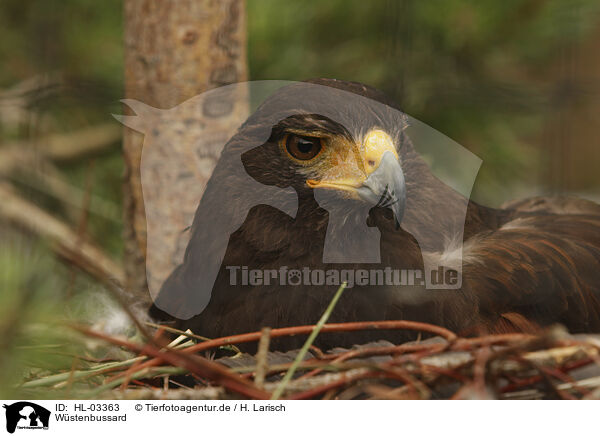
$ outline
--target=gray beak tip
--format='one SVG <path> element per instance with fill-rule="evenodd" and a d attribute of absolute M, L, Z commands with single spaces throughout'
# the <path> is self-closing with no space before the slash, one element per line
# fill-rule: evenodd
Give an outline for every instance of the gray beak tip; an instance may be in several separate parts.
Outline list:
<path fill-rule="evenodd" d="M 379 166 L 368 178 L 359 191 L 359 196 L 375 205 L 375 207 L 388 207 L 392 210 L 396 230 L 399 229 L 405 211 L 406 195 L 406 190 L 404 174 L 399 162 L 391 152 L 386 152 L 383 157 Z"/>

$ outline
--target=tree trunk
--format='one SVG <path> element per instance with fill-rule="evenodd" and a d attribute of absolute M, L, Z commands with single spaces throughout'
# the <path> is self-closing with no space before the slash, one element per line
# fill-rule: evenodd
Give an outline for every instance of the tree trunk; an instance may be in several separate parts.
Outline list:
<path fill-rule="evenodd" d="M 125 93 L 128 99 L 138 100 L 153 108 L 170 109 L 209 89 L 247 80 L 246 53 L 245 0 L 125 0 Z M 182 205 L 172 201 L 173 191 L 162 190 L 159 184 L 150 189 L 144 183 L 144 197 L 142 193 L 141 161 L 144 136 L 131 129 L 124 129 L 124 144 L 125 173 L 124 182 L 124 225 L 126 290 L 134 300 L 148 302 L 148 283 L 146 269 L 155 289 L 181 258 L 185 244 L 172 242 L 184 224 L 180 222 L 173 224 L 177 216 L 184 216 L 187 223 L 198 204 L 196 200 Z M 153 141 L 152 155 L 144 156 L 144 165 L 156 165 L 154 170 L 163 171 L 171 156 L 182 152 L 172 149 L 172 144 L 183 143 L 187 148 L 211 146 L 202 140 L 190 145 L 190 138 L 197 138 L 208 121 L 200 119 L 205 115 L 192 110 L 187 116 L 184 129 L 171 129 L 161 132 L 161 141 Z M 244 103 L 239 103 L 244 96 L 230 95 L 239 101 L 224 105 L 220 100 L 216 110 L 211 110 L 209 124 L 218 126 L 220 137 L 230 137 L 246 114 Z M 161 211 L 163 218 L 172 221 L 161 224 L 161 232 L 166 227 L 168 231 L 154 236 L 164 240 L 152 245 L 168 247 L 161 254 L 147 259 L 147 223 L 144 202 L 152 201 L 152 209 Z M 194 196 L 199 197 L 221 150 L 212 150 L 208 153 L 196 149 L 194 156 L 201 156 L 193 169 L 201 182 L 194 184 L 198 192 Z M 169 171 L 189 172 L 189 168 L 179 167 L 172 161 Z M 147 133 L 144 146 L 149 147 Z M 165 114 L 171 111 L 157 111 Z"/>

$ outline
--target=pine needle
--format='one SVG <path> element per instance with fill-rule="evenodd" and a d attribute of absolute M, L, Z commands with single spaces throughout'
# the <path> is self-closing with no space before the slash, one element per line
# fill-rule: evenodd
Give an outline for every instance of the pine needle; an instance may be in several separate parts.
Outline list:
<path fill-rule="evenodd" d="M 290 380 L 291 380 L 296 370 L 304 358 L 309 349 L 318 335 L 320 331 L 327 321 L 336 305 L 344 290 L 346 289 L 347 284 L 345 281 L 339 288 L 335 294 L 327 308 L 311 333 L 296 357 L 291 367 L 289 368 L 284 377 L 272 395 L 271 400 L 276 400 L 280 398 Z"/>

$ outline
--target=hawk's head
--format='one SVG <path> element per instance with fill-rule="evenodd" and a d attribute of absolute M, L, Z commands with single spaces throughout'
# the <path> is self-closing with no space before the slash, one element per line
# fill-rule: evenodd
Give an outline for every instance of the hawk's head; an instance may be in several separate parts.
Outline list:
<path fill-rule="evenodd" d="M 311 82 L 292 85 L 281 90 L 265 102 L 247 122 L 246 127 L 256 124 L 270 126 L 270 136 L 265 143 L 244 153 L 241 158 L 249 175 L 259 182 L 284 188 L 291 186 L 301 195 L 325 191 L 334 194 L 338 199 L 365 202 L 370 206 L 391 209 L 397 228 L 402 220 L 406 201 L 406 188 L 401 155 L 402 133 L 407 124 L 403 114 L 397 110 L 377 91 L 364 85 L 325 79 L 319 79 Z"/>

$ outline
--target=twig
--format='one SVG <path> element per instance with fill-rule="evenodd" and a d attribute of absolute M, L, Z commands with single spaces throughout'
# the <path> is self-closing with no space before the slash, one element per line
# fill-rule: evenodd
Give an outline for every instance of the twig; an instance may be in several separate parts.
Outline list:
<path fill-rule="evenodd" d="M 383 378 L 381 372 L 364 369 L 358 369 L 349 374 L 345 373 L 335 380 L 290 396 L 287 399 L 294 400 L 309 399 L 329 391 L 329 390 L 340 387 L 357 380 L 369 378 Z"/>
<path fill-rule="evenodd" d="M 447 347 L 447 344 L 435 344 L 403 344 L 395 346 L 381 347 L 368 347 L 346 351 L 338 354 L 329 354 L 320 358 L 323 360 L 327 359 L 331 360 L 331 364 L 337 364 L 355 358 L 369 356 L 394 355 L 408 352 L 429 351 L 434 350 L 437 352 L 441 351 Z M 308 378 L 319 374 L 325 368 L 316 368 L 310 372 L 301 376 L 300 378 Z"/>
<path fill-rule="evenodd" d="M 65 382 L 71 377 L 76 381 L 80 381 L 84 379 L 102 374 L 108 371 L 127 366 L 145 358 L 144 355 L 121 362 L 112 362 L 105 364 L 94 366 L 93 368 L 86 370 L 77 370 L 48 376 L 25 382 L 21 386 L 25 388 L 30 388 L 54 386 L 63 382 Z"/>
<path fill-rule="evenodd" d="M 21 198 L 6 184 L 0 184 L 0 217 L 20 226 L 49 240 L 57 254 L 71 262 L 90 275 L 103 283 L 108 283 L 114 286 L 115 282 L 120 285 L 124 282 L 124 273 L 121 267 L 110 259 L 95 245 L 86 240 L 82 240 L 77 234 L 65 224 L 34 204 Z"/>
<path fill-rule="evenodd" d="M 457 336 L 448 329 L 430 324 L 421 322 L 402 320 L 386 320 L 384 321 L 372 321 L 339 323 L 325 324 L 321 330 L 322 333 L 335 332 L 347 332 L 367 330 L 404 330 L 423 331 L 442 337 L 450 342 L 456 340 Z M 253 332 L 214 339 L 191 347 L 187 352 L 196 352 L 231 344 L 236 344 L 254 342 L 260 339 L 261 332 Z M 271 330 L 271 338 L 308 334 L 313 331 L 315 325 L 307 325 L 305 326 L 286 327 Z"/>
<path fill-rule="evenodd" d="M 332 324 L 326 324 L 322 327 L 321 332 L 347 332 L 365 330 L 394 330 L 399 329 L 430 332 L 435 335 L 441 336 L 452 343 L 457 338 L 455 334 L 445 328 L 426 323 L 402 320 L 386 320 L 384 321 L 377 321 L 355 322 Z M 192 353 L 233 344 L 238 344 L 252 342 L 259 340 L 261 336 L 261 332 L 248 333 L 224 337 L 211 340 L 186 348 L 183 352 L 188 353 Z M 288 327 L 271 330 L 271 338 L 281 337 L 305 334 L 309 334 L 314 330 L 314 325 Z M 157 357 L 141 364 L 140 367 L 148 367 L 158 365 L 162 362 Z"/>
<path fill-rule="evenodd" d="M 0 90 L 0 123 L 7 125 L 18 125 L 37 117 L 36 112 L 29 109 L 35 102 L 57 91 L 63 83 L 63 79 L 59 74 L 53 73 L 47 73 L 25 79 L 8 89 Z"/>
<path fill-rule="evenodd" d="M 50 163 L 42 163 L 40 169 L 40 165 L 36 165 L 35 171 L 28 165 L 23 167 L 17 174 L 11 175 L 10 179 L 15 182 L 32 188 L 44 194 L 57 199 L 65 205 L 70 207 L 77 211 L 84 208 L 84 200 L 86 193 L 80 188 L 70 184 L 61 177 L 59 172 Z M 90 193 L 89 212 L 95 215 L 114 222 L 119 222 L 121 218 L 118 206 L 111 201 Z"/>
<path fill-rule="evenodd" d="M 268 327 L 262 328 L 262 335 L 260 340 L 256 357 L 257 362 L 256 367 L 256 371 L 254 380 L 256 385 L 260 388 L 263 388 L 264 386 L 265 377 L 268 372 L 268 353 L 270 341 L 270 333 L 271 329 Z"/>
<path fill-rule="evenodd" d="M 203 336 L 197 335 L 188 331 L 184 331 L 168 326 L 154 323 L 150 322 L 144 322 L 145 325 L 158 329 L 161 329 L 168 332 L 173 333 L 184 336 L 201 341 L 210 341 L 211 339 Z M 237 347 L 233 345 L 229 345 L 222 348 L 225 349 L 230 350 L 238 354 L 242 351 Z"/>
<path fill-rule="evenodd" d="M 156 367 L 154 368 L 147 368 L 130 375 L 128 380 L 134 381 L 140 379 L 150 378 L 155 376 L 159 376 L 167 374 L 172 375 L 186 374 L 187 370 L 177 367 Z M 108 382 L 86 393 L 86 398 L 96 398 L 101 393 L 114 388 L 122 384 L 125 379 L 119 378 Z"/>
<path fill-rule="evenodd" d="M 489 335 L 472 338 L 460 338 L 456 340 L 455 344 L 451 347 L 456 350 L 462 350 L 473 349 L 474 347 L 498 345 L 508 343 L 524 343 L 538 337 L 529 334 L 515 333 L 505 334 Z"/>
<path fill-rule="evenodd" d="M 523 379 L 516 379 L 513 377 L 509 376 L 511 379 L 511 384 L 505 386 L 500 389 L 500 393 L 504 394 L 516 391 L 525 387 L 530 386 L 541 381 L 543 377 L 540 375 L 536 375 Z M 566 372 L 586 366 L 594 362 L 594 359 L 590 358 L 585 358 L 583 359 L 567 364 L 560 367 L 560 370 Z"/>
<path fill-rule="evenodd" d="M 107 123 L 64 134 L 53 134 L 36 140 L 23 142 L 13 142 L 5 144 L 0 151 L 0 173 L 5 174 L 10 172 L 19 166 L 25 166 L 33 161 L 44 158 L 58 162 L 71 161 L 103 151 L 109 145 L 117 144 L 122 135 L 122 128 L 117 123 Z"/>
<path fill-rule="evenodd" d="M 403 369 L 399 367 L 395 367 L 390 364 L 383 364 L 378 366 L 378 368 L 383 370 L 389 375 L 393 376 L 404 383 L 411 391 L 418 395 L 419 399 L 428 399 L 430 396 L 430 390 L 425 384 L 418 380 L 412 377 L 408 372 Z"/>
<path fill-rule="evenodd" d="M 140 345 L 100 333 L 87 328 L 74 326 L 77 330 L 89 336 L 98 338 L 103 340 L 129 349 L 137 353 L 155 357 L 174 366 L 186 369 L 192 373 L 220 384 L 228 390 L 239 393 L 249 398 L 256 399 L 267 399 L 271 396 L 263 390 L 257 388 L 252 384 L 237 374 L 227 369 L 221 365 L 199 356 L 190 356 L 181 352 L 171 349 L 162 351 L 150 345 Z"/>

